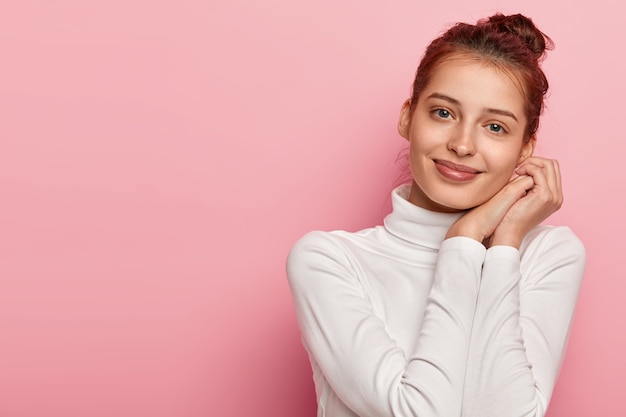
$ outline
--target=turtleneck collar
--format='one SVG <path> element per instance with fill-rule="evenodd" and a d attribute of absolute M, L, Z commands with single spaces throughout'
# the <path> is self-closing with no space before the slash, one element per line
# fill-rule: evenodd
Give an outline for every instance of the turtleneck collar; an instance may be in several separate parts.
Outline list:
<path fill-rule="evenodd" d="M 414 244 L 433 249 L 438 250 L 449 228 L 455 221 L 461 217 L 463 213 L 446 213 L 430 211 L 415 205 L 408 201 L 411 184 L 405 184 L 398 187 L 392 191 L 392 206 L 393 210 L 384 220 L 384 225 L 387 231 L 399 238 Z"/>

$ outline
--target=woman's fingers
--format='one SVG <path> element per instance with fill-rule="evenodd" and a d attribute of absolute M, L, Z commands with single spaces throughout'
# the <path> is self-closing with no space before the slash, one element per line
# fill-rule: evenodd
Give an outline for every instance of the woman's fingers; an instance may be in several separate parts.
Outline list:
<path fill-rule="evenodd" d="M 516 171 L 519 175 L 527 175 L 532 177 L 535 184 L 533 188 L 532 192 L 544 200 L 560 207 L 562 203 L 562 190 L 560 172 L 559 166 L 557 161 L 552 159 L 536 158 L 530 158 L 520 165 Z"/>
<path fill-rule="evenodd" d="M 530 229 L 540 223 L 561 207 L 563 199 L 559 166 L 557 161 L 535 157 L 529 158 L 516 169 L 517 174 L 532 177 L 533 185 L 527 195 L 519 199 L 510 209 L 505 217 L 495 230 L 491 240 L 491 244 L 504 244 L 519 247 L 523 238 Z"/>

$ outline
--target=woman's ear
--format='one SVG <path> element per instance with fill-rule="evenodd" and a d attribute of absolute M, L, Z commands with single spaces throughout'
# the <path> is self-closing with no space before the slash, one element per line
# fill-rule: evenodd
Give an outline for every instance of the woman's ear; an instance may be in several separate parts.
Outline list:
<path fill-rule="evenodd" d="M 398 122 L 398 131 L 401 136 L 408 140 L 409 136 L 411 113 L 411 100 L 407 99 L 402 105 Z"/>
<path fill-rule="evenodd" d="M 534 133 L 529 139 L 529 140 L 524 143 L 520 152 L 520 156 L 518 162 L 518 164 L 520 164 L 529 157 L 533 155 L 536 143 L 536 136 Z"/>

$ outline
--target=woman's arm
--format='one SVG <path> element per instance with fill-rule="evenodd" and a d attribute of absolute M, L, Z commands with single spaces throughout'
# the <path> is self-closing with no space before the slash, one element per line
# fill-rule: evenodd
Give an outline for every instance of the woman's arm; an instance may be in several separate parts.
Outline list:
<path fill-rule="evenodd" d="M 568 335 L 585 263 L 585 253 L 582 244 L 568 228 L 537 228 L 526 239 L 531 243 L 524 251 L 522 264 L 518 249 L 508 246 L 497 246 L 489 248 L 485 259 L 472 333 L 465 388 L 463 410 L 463 417 L 496 417 L 541 416 L 545 414 L 564 354 Z"/>
<path fill-rule="evenodd" d="M 585 262 L 584 247 L 568 228 L 539 228 L 528 234 L 536 225 L 560 208 L 563 200 L 558 161 L 531 156 L 517 168 L 518 177 L 512 181 L 490 200 L 466 214 L 449 229 L 448 236 L 462 235 L 485 240 L 490 247 L 485 258 L 472 333 L 464 399 L 463 416 L 497 417 L 508 416 L 544 416 L 562 359 Z M 524 262 L 521 262 L 519 248 L 524 238 L 527 245 L 524 250 Z M 537 230 L 542 230 L 541 235 L 536 237 Z"/>
<path fill-rule="evenodd" d="M 348 250 L 329 234 L 314 232 L 308 234 L 295 245 L 288 259 L 288 276 L 305 345 L 334 391 L 343 402 L 361 417 L 412 416 L 427 417 L 460 415 L 470 336 L 482 265 L 486 250 L 482 244 L 464 237 L 445 240 L 441 247 L 421 331 L 413 352 L 406 352 L 389 336 L 382 321 L 374 313 L 355 271 Z"/>

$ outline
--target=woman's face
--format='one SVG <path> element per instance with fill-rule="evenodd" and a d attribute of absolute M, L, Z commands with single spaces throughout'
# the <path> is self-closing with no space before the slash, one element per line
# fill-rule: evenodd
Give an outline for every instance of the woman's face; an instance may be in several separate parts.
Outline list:
<path fill-rule="evenodd" d="M 445 60 L 435 69 L 429 82 L 422 91 L 412 111 L 409 100 L 403 104 L 398 127 L 399 133 L 410 142 L 410 164 L 413 180 L 409 201 L 418 206 L 435 211 L 457 211 L 472 208 L 487 201 L 509 182 L 517 164 L 532 154 L 535 140 L 524 141 L 526 122 L 524 98 L 512 79 L 502 71 L 488 64 L 463 58 Z"/>

